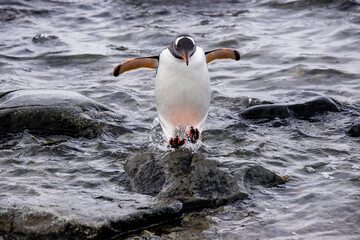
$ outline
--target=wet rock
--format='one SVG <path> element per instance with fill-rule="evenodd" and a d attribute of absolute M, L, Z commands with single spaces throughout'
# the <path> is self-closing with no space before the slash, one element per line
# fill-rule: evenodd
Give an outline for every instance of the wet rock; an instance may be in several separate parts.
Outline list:
<path fill-rule="evenodd" d="M 272 122 L 272 126 L 275 127 L 288 126 L 289 124 L 289 122 L 287 120 L 283 119 L 277 119 L 279 120 L 275 120 Z"/>
<path fill-rule="evenodd" d="M 212 207 L 224 204 L 229 201 L 244 198 L 248 195 L 242 191 L 237 178 L 219 168 L 218 162 L 206 159 L 201 155 L 189 152 L 177 151 L 160 156 L 156 156 L 152 153 L 139 154 L 128 160 L 125 166 L 125 169 L 131 179 L 131 189 L 142 193 L 151 192 L 152 195 L 156 195 L 160 198 L 172 198 L 180 200 L 184 205 L 183 210 L 187 210 L 197 208 Z"/>
<path fill-rule="evenodd" d="M 254 166 L 247 169 L 246 168 L 244 179 L 246 184 L 249 185 L 261 185 L 271 187 L 277 186 L 281 184 L 285 184 L 288 180 L 284 177 L 282 177 L 261 166 Z"/>
<path fill-rule="evenodd" d="M 360 123 L 353 123 L 353 124 L 349 130 L 348 133 L 349 136 L 354 137 L 360 137 Z"/>
<path fill-rule="evenodd" d="M 111 114 L 110 110 L 104 106 L 86 97 L 74 92 L 54 90 L 20 90 L 8 92 L 0 93 L 0 136 L 5 134 L 23 132 L 26 128 L 30 131 L 42 134 L 58 134 L 79 137 L 94 138 L 100 134 L 105 124 L 101 119 Z"/>
<path fill-rule="evenodd" d="M 278 118 L 283 119 L 291 117 L 307 120 L 314 116 L 318 114 L 323 114 L 329 112 L 337 112 L 341 111 L 338 103 L 334 100 L 325 96 L 318 96 L 304 103 L 290 104 L 273 104 L 259 105 L 247 108 L 247 109 L 240 113 L 240 116 L 246 119 L 273 119 Z"/>
<path fill-rule="evenodd" d="M 144 153 L 146 154 L 141 154 L 137 155 L 128 161 L 127 161 L 125 165 L 125 169 L 127 173 L 132 180 L 131 185 L 132 190 L 140 193 L 147 194 L 155 196 L 161 191 L 162 187 L 165 183 L 166 179 L 165 178 L 165 174 L 163 170 L 163 166 L 158 163 L 153 154 L 148 154 Z"/>
<path fill-rule="evenodd" d="M 142 193 L 148 193 L 159 198 L 176 199 L 183 203 L 183 211 L 223 205 L 231 201 L 247 198 L 247 192 L 243 185 L 262 185 L 273 186 L 277 184 L 281 184 L 285 182 L 281 177 L 262 167 L 254 166 L 245 169 L 244 171 L 234 172 L 227 171 L 221 167 L 219 162 L 214 160 L 208 159 L 201 154 L 184 151 L 177 151 L 161 155 L 156 155 L 153 153 L 146 153 L 137 155 L 127 161 L 125 169 L 131 179 L 130 188 L 134 191 Z"/>
<path fill-rule="evenodd" d="M 50 41 L 58 41 L 58 37 L 53 35 L 39 34 L 37 34 L 37 35 L 33 37 L 32 41 L 35 43 L 44 43 Z"/>

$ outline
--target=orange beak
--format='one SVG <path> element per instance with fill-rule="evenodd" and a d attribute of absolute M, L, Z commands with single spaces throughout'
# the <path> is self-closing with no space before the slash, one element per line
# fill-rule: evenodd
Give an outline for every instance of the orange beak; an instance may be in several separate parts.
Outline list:
<path fill-rule="evenodd" d="M 183 58 L 187 66 L 189 63 L 189 56 L 190 54 L 186 52 L 185 51 L 185 56 L 182 52 L 181 55 Z"/>

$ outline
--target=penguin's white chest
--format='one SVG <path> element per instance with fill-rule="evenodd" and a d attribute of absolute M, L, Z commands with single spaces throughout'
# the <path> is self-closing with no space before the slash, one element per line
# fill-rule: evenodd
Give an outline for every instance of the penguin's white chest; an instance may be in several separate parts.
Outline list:
<path fill-rule="evenodd" d="M 209 110 L 211 93 L 210 86 L 210 80 L 204 52 L 199 46 L 190 58 L 188 66 L 184 60 L 175 58 L 167 48 L 160 55 L 155 87 L 155 95 L 158 114 L 161 125 L 165 133 L 168 138 L 174 137 L 175 135 L 185 131 L 190 126 L 197 128 L 201 131 Z"/>

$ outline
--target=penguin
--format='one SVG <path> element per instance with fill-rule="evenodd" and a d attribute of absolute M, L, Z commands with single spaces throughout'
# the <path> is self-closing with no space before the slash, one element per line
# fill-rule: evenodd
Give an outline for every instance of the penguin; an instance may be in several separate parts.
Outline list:
<path fill-rule="evenodd" d="M 226 48 L 217 49 L 206 52 L 196 44 L 194 38 L 188 34 L 180 34 L 157 56 L 143 57 L 132 59 L 121 63 L 114 68 L 113 75 L 116 77 L 125 72 L 140 68 L 146 68 L 157 69 L 155 85 L 155 97 L 158 116 L 162 129 L 169 143 L 170 147 L 175 148 L 184 145 L 186 141 L 196 143 L 200 136 L 205 124 L 209 109 L 211 96 L 210 79 L 207 64 L 218 59 L 229 59 L 240 60 L 240 54 L 237 50 Z"/>

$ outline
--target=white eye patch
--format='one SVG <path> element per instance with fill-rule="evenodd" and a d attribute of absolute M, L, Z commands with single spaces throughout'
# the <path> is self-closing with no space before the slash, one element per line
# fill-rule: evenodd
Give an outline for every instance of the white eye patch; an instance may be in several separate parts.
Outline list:
<path fill-rule="evenodd" d="M 176 47 L 177 46 L 180 39 L 181 40 L 183 38 L 187 38 L 191 40 L 195 46 L 195 43 L 193 39 L 194 38 L 192 38 L 188 36 L 180 36 L 182 37 L 178 37 L 175 42 Z"/>

